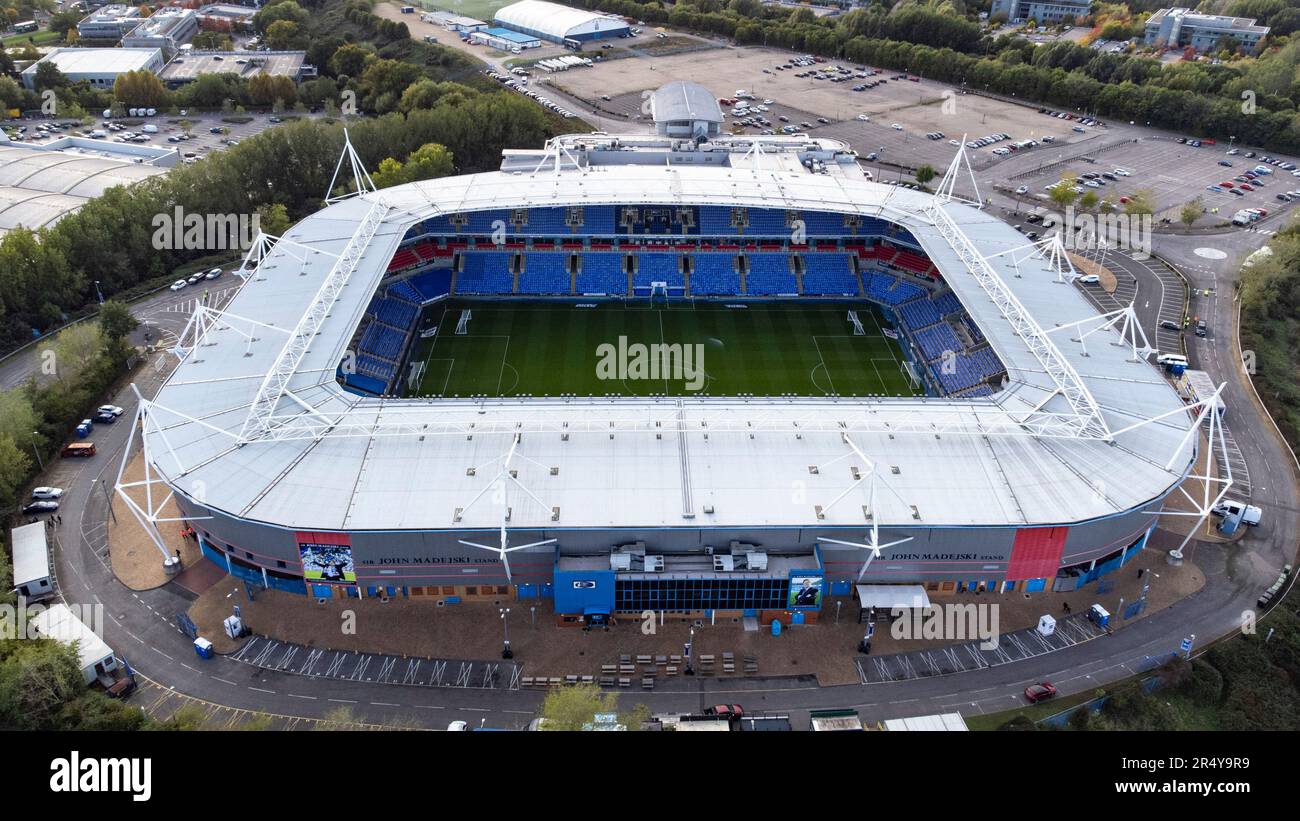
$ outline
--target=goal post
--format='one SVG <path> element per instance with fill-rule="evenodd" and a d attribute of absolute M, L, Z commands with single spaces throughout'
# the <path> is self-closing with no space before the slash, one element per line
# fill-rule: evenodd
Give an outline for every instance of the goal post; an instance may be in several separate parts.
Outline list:
<path fill-rule="evenodd" d="M 455 332 L 456 335 L 468 335 L 468 324 L 472 316 L 472 312 L 469 308 L 462 312 L 457 324 Z"/>
<path fill-rule="evenodd" d="M 866 332 L 856 310 L 848 310 L 847 315 L 848 321 L 853 325 L 853 336 L 865 336 Z"/>

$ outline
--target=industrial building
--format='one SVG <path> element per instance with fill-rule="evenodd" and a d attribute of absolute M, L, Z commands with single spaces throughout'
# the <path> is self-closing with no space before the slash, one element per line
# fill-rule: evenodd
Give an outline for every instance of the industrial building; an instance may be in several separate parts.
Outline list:
<path fill-rule="evenodd" d="M 32 626 L 39 637 L 75 646 L 78 658 L 78 663 L 84 682 L 88 685 L 98 680 L 110 681 L 119 666 L 113 650 L 104 642 L 102 638 L 65 604 L 57 603 L 31 617 Z"/>
<path fill-rule="evenodd" d="M 107 41 L 118 42 L 138 26 L 143 19 L 140 13 L 140 7 L 122 4 L 110 4 L 97 9 L 79 22 L 77 26 L 79 41 Z"/>
<path fill-rule="evenodd" d="M 465 34 L 489 28 L 489 23 L 475 18 L 443 11 L 434 11 L 421 14 L 422 21 L 442 26 L 449 31 Z"/>
<path fill-rule="evenodd" d="M 696 83 L 676 80 L 656 90 L 651 97 L 651 112 L 658 134 L 671 137 L 700 138 L 714 137 L 721 133 L 723 114 L 717 100 L 708 89 Z"/>
<path fill-rule="evenodd" d="M 122 39 L 122 46 L 128 48 L 158 48 L 167 56 L 171 56 L 192 39 L 199 31 L 199 16 L 192 10 L 174 7 L 163 7 L 141 23 Z"/>
<path fill-rule="evenodd" d="M 30 601 L 38 601 L 54 594 L 53 579 L 46 537 L 46 526 L 44 522 L 36 522 L 13 528 L 11 536 L 14 589 L 18 595 Z"/>
<path fill-rule="evenodd" d="M 222 3 L 216 3 L 202 6 L 196 10 L 201 24 L 214 24 L 229 25 L 232 31 L 247 31 L 252 29 L 252 20 L 258 9 L 254 7 Z"/>
<path fill-rule="evenodd" d="M 1238 42 L 1242 50 L 1248 53 L 1256 53 L 1269 31 L 1268 26 L 1256 25 L 1256 19 L 1203 14 L 1184 8 L 1170 8 L 1157 10 L 1147 21 L 1145 27 L 1145 42 L 1150 45 L 1157 45 L 1175 48 L 1190 46 L 1200 53 L 1216 51 L 1223 38 L 1232 38 Z"/>
<path fill-rule="evenodd" d="M 431 602 L 551 598 L 559 624 L 588 625 L 628 611 L 747 616 L 791 624 L 816 622 L 827 596 L 852 596 L 874 605 L 971 592 L 998 594 L 1075 590 L 1122 566 L 1144 547 L 1165 501 L 1196 465 L 1198 423 L 1132 332 L 1106 321 L 1078 290 L 1067 262 L 952 190 L 953 170 L 933 194 L 873 183 L 846 142 L 804 135 L 683 139 L 657 135 L 575 134 L 552 139 L 544 149 L 510 151 L 498 171 L 428 180 L 335 200 L 265 250 L 226 309 L 197 313 L 177 344 L 178 367 L 136 420 L 154 500 L 172 493 L 207 558 L 248 583 L 320 597 L 408 596 Z M 924 395 L 700 395 L 399 397 L 421 316 L 437 321 L 451 299 L 469 293 L 509 308 L 525 296 L 580 311 L 604 304 L 640 310 L 686 298 L 746 317 L 745 308 L 770 303 L 798 312 L 834 296 L 879 312 Z M 137 489 L 119 485 L 147 529 L 156 515 Z M 678 117 L 681 89 L 669 86 L 659 113 Z M 504 248 L 491 235 L 505 225 L 512 237 Z M 1053 335 L 1046 330 L 1072 326 L 1088 331 Z M 853 333 L 840 314 L 833 333 Z"/>
<path fill-rule="evenodd" d="M 246 78 L 265 73 L 270 75 L 288 77 L 296 82 L 316 77 L 316 68 L 305 62 L 305 51 L 195 51 L 190 50 L 175 57 L 159 72 L 160 77 L 168 87 L 175 88 L 192 81 L 204 74 L 222 73 L 233 74 Z"/>
<path fill-rule="evenodd" d="M 508 52 L 516 52 L 523 49 L 536 48 L 542 46 L 542 41 L 536 37 L 507 29 L 498 27 L 493 27 L 473 31 L 468 34 L 469 42 L 474 43 L 480 43 L 492 48 Z"/>
<path fill-rule="evenodd" d="M 179 162 L 179 152 L 174 148 L 114 143 L 79 137 L 64 137 L 44 144 L 14 143 L 0 132 L 0 236 L 20 226 L 32 230 L 50 226 L 113 186 L 126 186 L 162 173 Z"/>
<path fill-rule="evenodd" d="M 522 0 L 498 10 L 494 17 L 495 23 L 499 26 L 556 43 L 577 43 L 613 37 L 626 37 L 632 35 L 628 23 L 620 17 L 582 10 L 541 0 Z"/>
<path fill-rule="evenodd" d="M 131 71 L 144 70 L 157 74 L 163 69 L 165 62 L 162 50 L 158 48 L 55 48 L 23 71 L 21 77 L 25 88 L 34 89 L 36 76 L 39 66 L 43 64 L 53 64 L 71 83 L 85 82 L 95 88 L 111 89 L 119 76 Z"/>
<path fill-rule="evenodd" d="M 993 0 L 990 12 L 991 16 L 1001 13 L 1006 15 L 1009 21 L 1035 20 L 1038 24 L 1058 23 L 1068 18 L 1082 18 L 1090 13 L 1091 0 Z"/>

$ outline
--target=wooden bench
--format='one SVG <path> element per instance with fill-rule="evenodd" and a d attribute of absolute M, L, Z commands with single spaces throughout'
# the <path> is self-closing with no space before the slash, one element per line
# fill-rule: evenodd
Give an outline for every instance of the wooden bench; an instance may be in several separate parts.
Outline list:
<path fill-rule="evenodd" d="M 636 658 L 636 663 L 639 665 L 648 666 L 652 664 L 652 656 L 648 655 L 638 655 Z"/>
<path fill-rule="evenodd" d="M 521 687 L 532 687 L 534 682 L 534 678 L 530 676 L 525 676 L 520 678 Z"/>
<path fill-rule="evenodd" d="M 668 664 L 668 657 L 664 655 L 656 655 L 655 658 L 655 666 L 664 666 Z"/>
<path fill-rule="evenodd" d="M 635 675 L 635 666 L 631 664 L 620 664 L 618 672 L 622 675 Z"/>
<path fill-rule="evenodd" d="M 654 676 L 644 676 L 642 679 L 642 688 L 645 690 L 654 690 Z"/>
<path fill-rule="evenodd" d="M 615 677 L 611 676 L 601 676 L 599 680 L 599 687 L 615 687 Z"/>
<path fill-rule="evenodd" d="M 665 674 L 669 676 L 673 676 L 677 675 L 678 671 L 678 667 L 673 665 L 665 666 Z"/>
<path fill-rule="evenodd" d="M 566 675 L 565 678 L 565 683 L 569 685 L 573 685 L 577 684 L 579 679 L 577 675 Z"/>
<path fill-rule="evenodd" d="M 620 677 L 618 680 L 618 686 L 622 688 L 630 687 L 631 681 L 630 677 Z"/>
<path fill-rule="evenodd" d="M 581 682 L 584 684 L 590 684 L 594 683 L 594 676 L 590 675 L 583 675 L 581 678 Z"/>
<path fill-rule="evenodd" d="M 549 680 L 549 686 L 554 687 L 559 687 L 562 682 L 561 678 L 557 677 L 550 677 Z"/>
<path fill-rule="evenodd" d="M 605 675 L 612 675 L 617 673 L 617 665 L 613 664 L 601 664 L 601 673 Z"/>

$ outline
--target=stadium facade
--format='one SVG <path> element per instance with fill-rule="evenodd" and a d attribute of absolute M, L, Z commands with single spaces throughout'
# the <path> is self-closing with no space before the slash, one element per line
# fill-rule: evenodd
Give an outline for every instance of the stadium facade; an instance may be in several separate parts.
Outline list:
<path fill-rule="evenodd" d="M 198 310 L 176 351 L 183 360 L 139 419 L 149 481 L 167 486 L 211 560 L 253 583 L 319 596 L 406 596 L 450 600 L 550 597 L 561 620 L 577 623 L 625 611 L 814 615 L 826 595 L 903 585 L 923 593 L 1071 590 L 1117 568 L 1145 545 L 1165 498 L 1190 474 L 1198 447 L 1193 418 L 1135 337 L 1082 298 L 1066 259 L 957 195 L 958 160 L 936 194 L 874 183 L 844 143 L 805 135 L 696 139 L 588 134 L 555 138 L 543 151 L 507 151 L 499 171 L 419 182 L 335 200 L 250 256 L 241 290 L 223 310 Z M 746 304 L 856 300 L 878 306 L 925 396 L 501 396 L 402 398 L 412 349 L 432 309 L 465 293 L 514 305 L 534 298 L 652 310 L 707 301 L 742 311 Z M 856 333 L 848 317 L 827 335 Z"/>

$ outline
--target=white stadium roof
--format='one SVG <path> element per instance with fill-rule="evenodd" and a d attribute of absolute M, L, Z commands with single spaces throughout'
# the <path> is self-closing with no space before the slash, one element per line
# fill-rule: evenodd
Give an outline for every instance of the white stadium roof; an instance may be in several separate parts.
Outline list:
<path fill-rule="evenodd" d="M 1137 358 L 1114 328 L 1098 328 L 1080 345 L 1080 320 L 1101 326 L 1097 311 L 1041 257 L 1018 252 L 1028 241 L 996 216 L 957 202 L 939 203 L 931 195 L 842 176 L 732 167 L 629 164 L 527 174 L 492 172 L 413 183 L 337 202 L 291 228 L 218 318 L 192 321 L 184 360 L 148 407 L 144 435 L 149 462 L 162 479 L 193 501 L 241 518 L 289 528 L 321 530 L 481 530 L 499 525 L 499 511 L 484 503 L 455 514 L 493 482 L 491 475 L 518 435 L 519 477 L 545 505 L 521 497 L 514 505 L 511 528 L 722 527 L 863 527 L 867 489 L 852 485 L 849 464 L 875 463 L 882 481 L 875 508 L 880 526 L 919 527 L 1071 524 L 1118 515 L 1163 498 L 1189 471 L 1196 446 L 1184 404 L 1151 362 Z M 409 226 L 434 215 L 491 208 L 639 203 L 725 205 L 847 212 L 889 219 L 911 232 L 982 330 L 1009 373 L 1009 385 L 989 399 L 787 398 L 383 400 L 345 393 L 335 381 L 335 370 Z M 329 285 L 336 259 L 367 220 L 376 228 L 350 273 L 298 360 L 288 340 Z M 1004 290 L 995 292 L 969 261 L 967 238 L 979 250 Z M 1012 302 L 1049 332 L 1031 335 L 1007 313 Z M 1096 405 L 1089 431 L 1081 429 L 1070 395 Z M 1048 340 L 1049 355 L 1029 344 L 1028 337 Z M 271 417 L 249 414 L 258 396 Z M 1060 386 L 1062 367 L 1075 391 Z"/>
<path fill-rule="evenodd" d="M 521 0 L 499 10 L 494 16 L 495 22 L 507 27 L 557 40 L 594 32 L 629 27 L 623 19 L 600 13 L 582 10 L 542 0 Z"/>
<path fill-rule="evenodd" d="M 19 226 L 34 230 L 51 225 L 67 214 L 78 209 L 90 199 L 101 195 L 113 186 L 126 186 L 165 172 L 165 167 L 82 153 L 75 150 L 46 150 L 39 146 L 16 146 L 0 140 L 0 235 Z"/>

